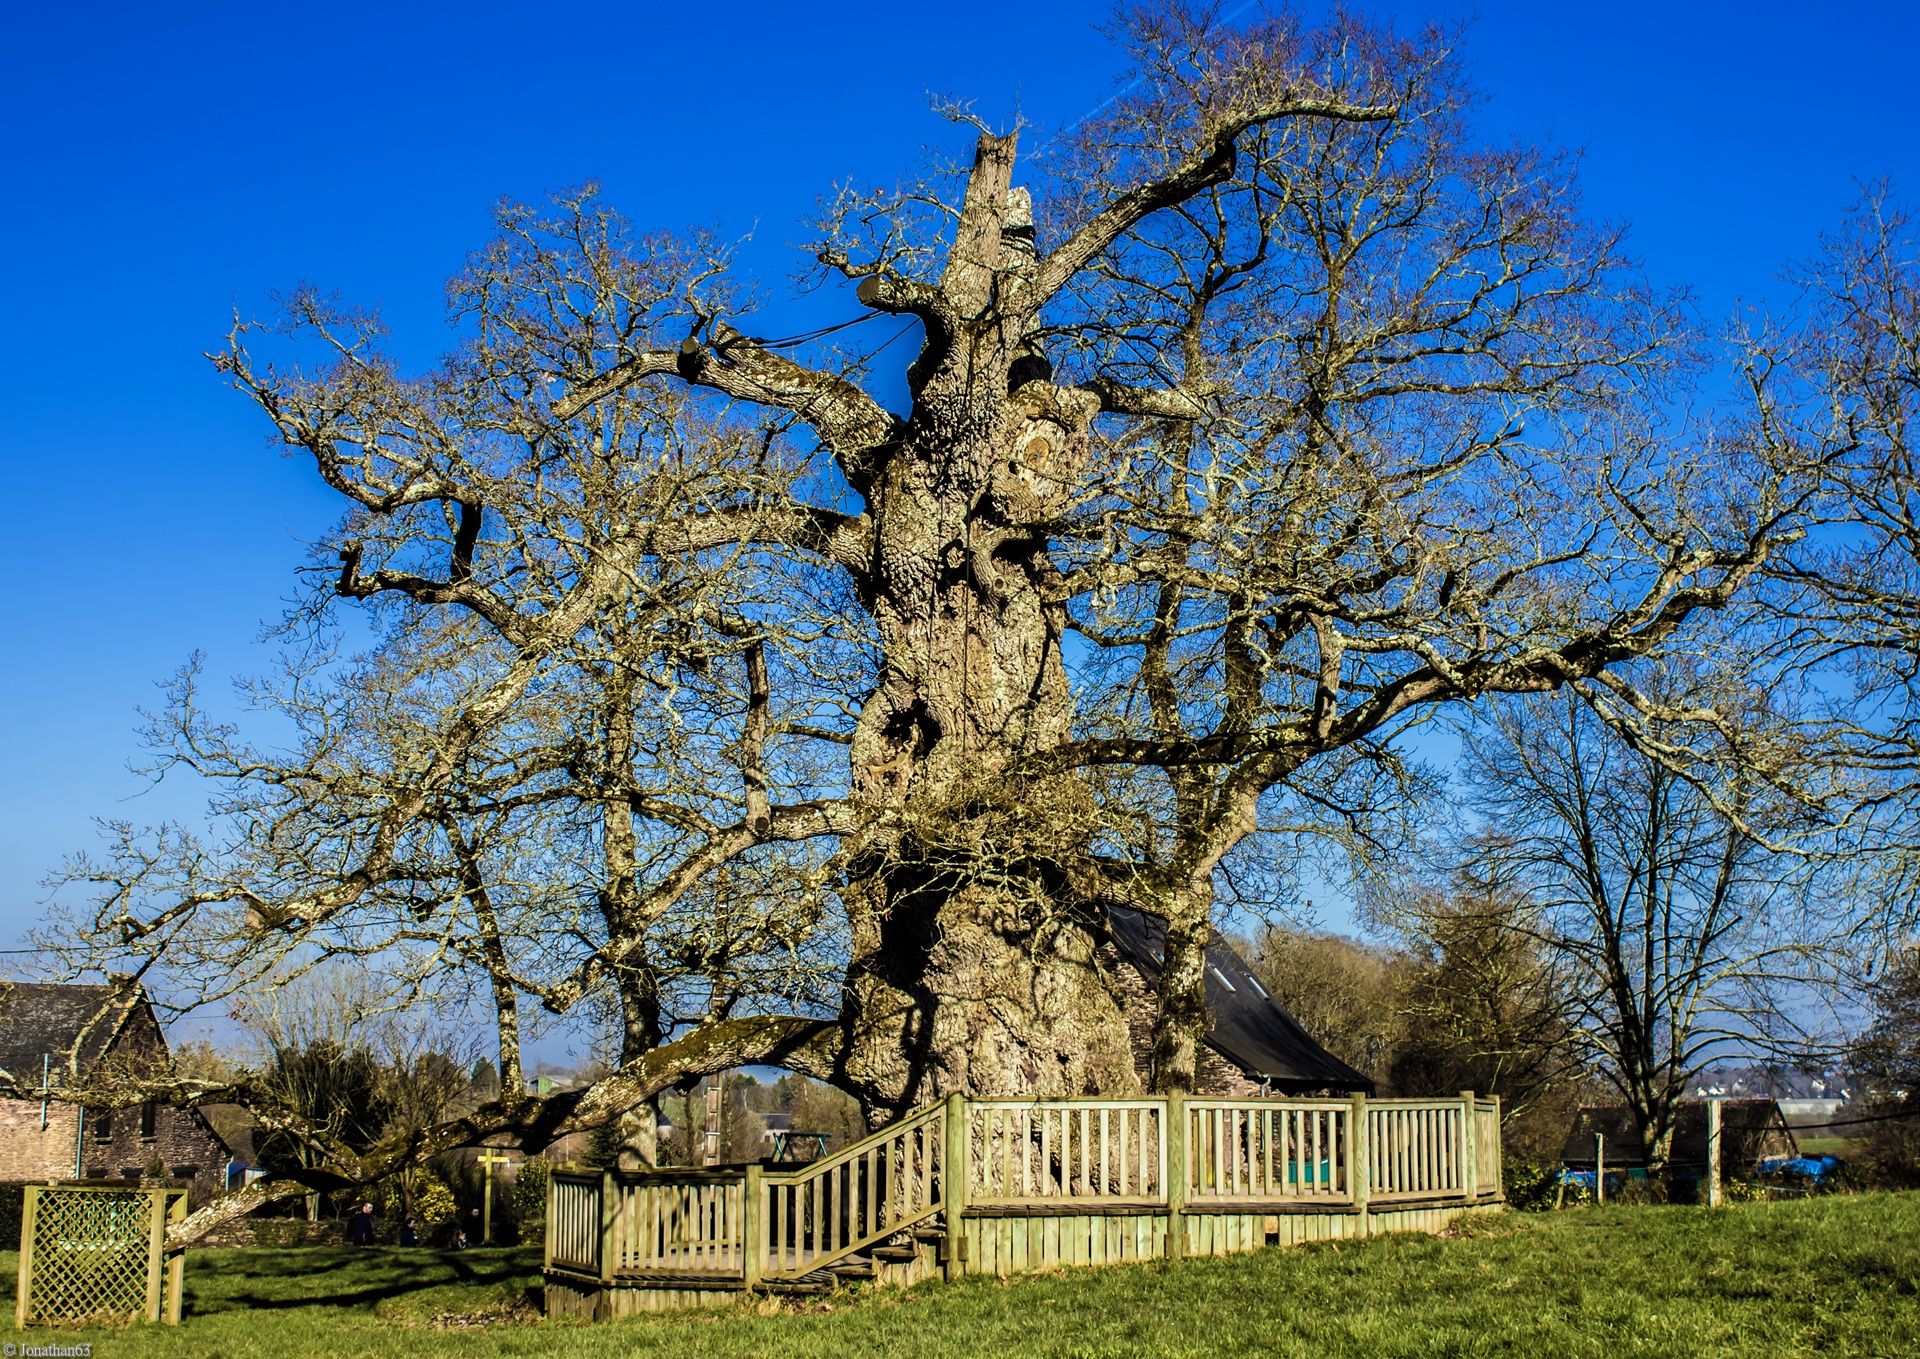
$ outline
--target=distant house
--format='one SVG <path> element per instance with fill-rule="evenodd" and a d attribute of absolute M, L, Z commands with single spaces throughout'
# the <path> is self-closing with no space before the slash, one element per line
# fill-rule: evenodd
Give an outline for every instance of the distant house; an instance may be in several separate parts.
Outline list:
<path fill-rule="evenodd" d="M 1797 1156 L 1798 1144 L 1776 1101 L 1769 1098 L 1732 1098 L 1718 1100 L 1721 1110 L 1721 1163 L 1723 1176 L 1750 1177 L 1763 1159 Z M 1647 1155 L 1625 1104 L 1581 1106 L 1563 1148 L 1563 1167 L 1577 1174 L 1589 1174 L 1595 1170 L 1596 1137 L 1604 1137 L 1604 1158 L 1609 1175 L 1616 1171 L 1645 1175 Z M 1704 1177 L 1708 1162 L 1708 1100 L 1684 1100 L 1678 1105 L 1669 1158 L 1669 1174 L 1680 1181 Z"/>
<path fill-rule="evenodd" d="M 61 1098 L 74 1079 L 104 1072 L 165 1073 L 172 1063 L 165 1036 L 142 988 L 132 983 L 93 985 L 0 982 L 0 1182 L 11 1185 L 52 1179 L 140 1177 L 158 1169 L 169 1179 L 186 1182 L 196 1202 L 225 1189 L 232 1152 L 199 1111 L 153 1102 L 119 1108 L 87 1108 Z"/>
<path fill-rule="evenodd" d="M 1328 1092 L 1371 1092 L 1375 1082 L 1323 1048 L 1286 1009 L 1273 999 L 1223 935 L 1213 931 L 1206 952 L 1205 995 L 1210 1022 L 1199 1064 L 1197 1093 L 1240 1097 Z M 1111 936 L 1105 960 L 1130 995 L 1129 1016 L 1136 1066 L 1145 1080 L 1158 981 L 1164 964 L 1166 921 L 1158 916 L 1117 904 L 1109 909 Z"/>
<path fill-rule="evenodd" d="M 1847 1118 L 1854 1093 L 1845 1074 L 1761 1066 L 1714 1068 L 1700 1073 L 1688 1093 L 1697 1098 L 1773 1098 L 1788 1124 L 1799 1133 L 1813 1134 Z"/>

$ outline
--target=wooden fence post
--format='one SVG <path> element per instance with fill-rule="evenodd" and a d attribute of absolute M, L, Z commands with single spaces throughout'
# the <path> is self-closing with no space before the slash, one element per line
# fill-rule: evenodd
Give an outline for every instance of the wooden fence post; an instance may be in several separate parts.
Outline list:
<path fill-rule="evenodd" d="M 1475 1092 L 1469 1089 L 1461 1092 L 1462 1134 L 1459 1140 L 1460 1171 L 1459 1178 L 1462 1194 L 1470 1204 L 1478 1199 L 1477 1127 L 1477 1104 Z"/>
<path fill-rule="evenodd" d="M 40 1187 L 29 1184 L 25 1189 L 23 1195 L 22 1230 L 18 1268 L 16 1315 L 16 1329 L 24 1330 L 27 1325 L 34 1253 L 35 1233 Z"/>
<path fill-rule="evenodd" d="M 1493 1160 L 1495 1171 L 1495 1186 L 1496 1196 L 1504 1199 L 1504 1136 L 1500 1097 L 1496 1094 L 1492 1098 L 1493 1109 L 1492 1125 L 1496 1139 L 1495 1153 Z"/>
<path fill-rule="evenodd" d="M 1604 1204 L 1605 1194 L 1604 1134 L 1595 1133 L 1596 1192 L 1595 1197 L 1597 1204 Z"/>
<path fill-rule="evenodd" d="M 963 1094 L 955 1093 L 947 1097 L 944 1119 L 944 1140 L 942 1178 L 946 1233 L 944 1260 L 946 1278 L 955 1279 L 964 1274 L 965 1238 L 962 1217 L 966 1206 L 970 1167 L 970 1137 L 968 1103 Z"/>
<path fill-rule="evenodd" d="M 166 1192 L 163 1188 L 143 1191 L 147 1202 L 149 1234 L 147 1264 L 145 1319 L 155 1323 L 161 1322 L 165 1268 L 164 1245 L 166 1222 Z"/>
<path fill-rule="evenodd" d="M 167 1264 L 167 1293 L 163 1320 L 169 1325 L 179 1325 L 181 1318 L 184 1284 L 184 1247 L 172 1251 Z M 188 1194 L 183 1190 L 171 1195 L 166 1218 L 170 1227 L 185 1222 L 188 1208 Z"/>
<path fill-rule="evenodd" d="M 1189 1170 L 1189 1118 L 1186 1094 L 1175 1092 L 1168 1095 L 1164 1104 L 1162 1139 L 1165 1156 L 1162 1190 L 1167 1202 L 1167 1235 L 1165 1256 L 1177 1260 L 1185 1255 L 1184 1209 L 1187 1197 Z"/>
<path fill-rule="evenodd" d="M 1707 1201 L 1709 1207 L 1719 1207 L 1722 1201 L 1722 1101 L 1711 1097 L 1707 1102 Z"/>
<path fill-rule="evenodd" d="M 1366 1094 L 1357 1091 L 1352 1097 L 1348 1114 L 1349 1126 L 1347 1145 L 1347 1173 L 1349 1193 L 1358 1215 L 1357 1235 L 1364 1237 L 1370 1234 L 1369 1202 L 1371 1169 L 1369 1143 L 1369 1116 Z"/>
<path fill-rule="evenodd" d="M 604 1320 L 612 1317 L 612 1288 L 618 1257 L 614 1237 L 618 1200 L 613 1172 L 602 1170 L 598 1235 L 600 1292 L 595 1304 L 594 1320 Z"/>
<path fill-rule="evenodd" d="M 748 1289 L 755 1287 L 763 1276 L 766 1251 L 765 1232 L 763 1226 L 763 1168 L 757 1163 L 750 1163 L 745 1169 L 741 1222 L 743 1236 L 742 1279 Z"/>
<path fill-rule="evenodd" d="M 554 1250 L 555 1231 L 558 1221 L 558 1205 L 557 1182 L 553 1174 L 553 1167 L 549 1164 L 546 1191 L 546 1203 L 542 1226 L 543 1248 L 543 1276 L 552 1269 Z"/>

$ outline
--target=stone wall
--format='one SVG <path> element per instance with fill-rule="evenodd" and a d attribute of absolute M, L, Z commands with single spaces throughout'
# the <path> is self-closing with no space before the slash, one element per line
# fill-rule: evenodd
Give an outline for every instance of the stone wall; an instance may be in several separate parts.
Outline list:
<path fill-rule="evenodd" d="M 1152 1045 L 1152 1029 L 1157 1006 L 1156 995 L 1139 970 L 1121 958 L 1117 950 L 1110 943 L 1101 949 L 1101 961 L 1114 978 L 1128 1016 L 1131 1049 L 1142 1089 L 1147 1087 Z M 1227 1098 L 1251 1098 L 1261 1095 L 1260 1082 L 1250 1079 L 1236 1066 L 1210 1047 L 1202 1044 L 1197 1062 L 1195 1094 Z"/>
<path fill-rule="evenodd" d="M 86 1178 L 140 1178 L 159 1165 L 165 1178 L 187 1184 L 194 1205 L 224 1190 L 228 1151 L 197 1112 L 164 1104 L 89 1111 L 84 1140 L 84 1165 Z"/>
<path fill-rule="evenodd" d="M 75 1177 L 77 1107 L 58 1102 L 47 1103 L 44 1128 L 40 1100 L 0 1099 L 0 1182 L 23 1183 Z"/>
<path fill-rule="evenodd" d="M 346 1241 L 344 1224 L 336 1219 L 313 1222 L 292 1218 L 261 1218 L 243 1217 L 223 1224 L 207 1234 L 198 1244 L 205 1247 L 270 1247 L 277 1248 L 344 1245 Z"/>

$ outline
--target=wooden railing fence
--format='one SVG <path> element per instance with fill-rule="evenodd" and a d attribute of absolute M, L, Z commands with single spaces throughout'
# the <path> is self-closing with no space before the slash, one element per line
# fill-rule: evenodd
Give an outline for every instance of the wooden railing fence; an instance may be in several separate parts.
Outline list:
<path fill-rule="evenodd" d="M 599 1173 L 585 1173 L 556 1170 L 550 1174 L 545 1232 L 545 1263 L 597 1277 L 601 1271 L 601 1211 L 604 1177 Z"/>
<path fill-rule="evenodd" d="M 688 1274 L 728 1276 L 742 1269 L 745 1242 L 743 1204 L 745 1186 L 738 1175 L 727 1172 L 674 1171 L 648 1176 L 644 1182 L 619 1186 L 613 1224 L 611 1257 L 615 1274 Z"/>
<path fill-rule="evenodd" d="M 1428 1197 L 1461 1193 L 1467 1171 L 1461 1159 L 1465 1142 L 1466 1101 L 1375 1101 L 1368 1106 L 1369 1201 L 1379 1202 L 1397 1197 Z"/>
<path fill-rule="evenodd" d="M 1476 1163 L 1475 1182 L 1480 1194 L 1503 1195 L 1501 1140 L 1501 1117 L 1498 1100 L 1474 1101 L 1473 1142 Z"/>
<path fill-rule="evenodd" d="M 960 1221 L 966 1215 L 1153 1213 L 1169 1218 L 1166 1250 L 1180 1252 L 1182 1215 L 1231 1212 L 1375 1212 L 1495 1201 L 1500 1193 L 1500 1103 L 1465 1092 L 1457 1098 L 1420 1100 L 1155 1098 L 1038 1100 L 947 1098 L 812 1165 L 793 1170 L 664 1170 L 635 1173 L 556 1171 L 549 1181 L 547 1269 L 592 1280 L 743 1285 L 798 1279 L 943 1215 L 949 1262 L 959 1253 Z"/>
<path fill-rule="evenodd" d="M 1163 1202 L 1165 1177 L 1164 1101 L 1104 1099 L 1037 1101 L 967 1100 L 969 1168 L 967 1202 L 975 1207 L 1054 1203 L 1066 1200 Z"/>
<path fill-rule="evenodd" d="M 1292 1101 L 1275 1103 L 1204 1099 L 1186 1102 L 1190 1119 L 1188 1201 L 1345 1197 L 1347 1187 L 1346 1144 L 1352 1122 L 1351 1102 Z"/>
<path fill-rule="evenodd" d="M 754 1235 L 760 1255 L 748 1278 L 796 1276 L 821 1268 L 933 1216 L 944 1207 L 945 1128 L 948 1104 L 930 1107 L 819 1162 L 792 1172 L 744 1172 L 742 1182 L 756 1181 L 762 1206 Z"/>

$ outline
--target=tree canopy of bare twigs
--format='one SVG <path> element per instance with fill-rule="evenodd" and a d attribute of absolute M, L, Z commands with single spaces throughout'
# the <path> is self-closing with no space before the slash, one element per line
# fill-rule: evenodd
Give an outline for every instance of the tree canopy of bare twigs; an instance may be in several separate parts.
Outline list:
<path fill-rule="evenodd" d="M 816 284 L 842 287 L 856 323 L 792 338 L 769 333 L 720 241 L 634 228 L 587 188 L 512 207 L 448 289 L 455 346 L 436 367 L 403 371 L 375 315 L 302 288 L 274 324 L 241 320 L 213 363 L 341 501 L 289 628 L 288 667 L 255 692 L 293 735 L 273 746 L 208 720 L 187 671 L 151 734 L 159 766 L 186 766 L 219 786 L 212 832 L 124 826 L 68 876 L 91 896 L 58 943 L 87 964 L 147 973 L 197 1003 L 342 953 L 379 967 L 393 998 L 482 999 L 497 1032 L 500 1101 L 350 1159 L 352 1174 L 482 1137 L 528 1142 L 629 1115 L 670 1084 L 746 1062 L 777 1062 L 833 1080 L 878 1116 L 952 1090 L 1049 1095 L 1136 1087 L 1119 995 L 1095 955 L 1106 904 L 1132 900 L 1171 921 L 1150 1083 L 1178 1089 L 1192 1081 L 1215 883 L 1271 835 L 1306 827 L 1355 837 L 1408 779 L 1394 737 L 1444 705 L 1611 676 L 1729 604 L 1801 534 L 1808 469 L 1670 416 L 1695 360 L 1681 309 L 1637 280 L 1616 228 L 1583 219 L 1570 157 L 1475 140 L 1471 97 L 1445 34 L 1403 37 L 1344 16 L 1319 29 L 1283 17 L 1236 29 L 1176 6 L 1124 12 L 1115 28 L 1134 68 L 1106 108 L 1024 160 L 1021 135 L 950 110 L 974 139 L 968 165 L 896 188 L 840 187 L 809 251 Z M 518 1045 L 535 1016 L 598 1010 L 619 1038 L 607 1077 L 537 1102 L 524 1093 Z M 350 655 L 334 648 L 347 615 L 374 640 Z"/>
<path fill-rule="evenodd" d="M 1920 415 L 1920 234 L 1887 185 L 1865 191 L 1846 221 L 1794 275 L 1800 285 L 1799 313 L 1790 322 L 1754 322 L 1742 336 L 1755 442 L 1765 457 L 1821 469 L 1816 528 L 1768 564 L 1763 616 L 1777 656 L 1828 680 L 1818 731 L 1825 746 L 1843 753 L 1862 781 L 1856 837 L 1860 848 L 1887 851 L 1865 856 L 1862 889 L 1882 903 L 1880 947 L 1897 949 L 1920 918 L 1920 747 L 1920 474 L 1913 434 Z"/>

